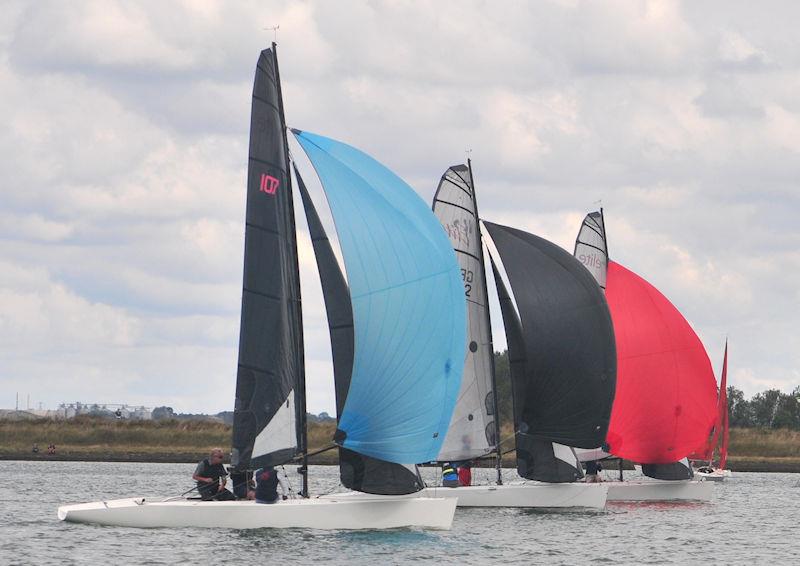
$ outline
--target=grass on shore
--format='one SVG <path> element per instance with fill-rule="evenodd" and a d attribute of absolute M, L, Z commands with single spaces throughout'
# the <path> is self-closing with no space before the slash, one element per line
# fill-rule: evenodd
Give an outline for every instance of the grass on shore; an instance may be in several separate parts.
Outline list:
<path fill-rule="evenodd" d="M 210 420 L 170 420 L 148 421 L 112 420 L 102 418 L 82 416 L 74 419 L 57 421 L 45 419 L 25 421 L 0 420 L 0 457 L 29 455 L 35 442 L 44 454 L 49 443 L 56 444 L 58 456 L 67 458 L 108 459 L 130 459 L 147 460 L 149 456 L 161 461 L 191 461 L 207 454 L 210 449 L 217 446 L 227 450 L 231 441 L 231 427 L 221 422 Z M 755 429 L 731 429 L 729 457 L 732 467 L 753 465 L 757 463 L 772 462 L 779 466 L 800 467 L 800 431 Z M 308 438 L 309 452 L 331 445 L 336 426 L 334 422 L 309 423 Z M 335 463 L 337 452 L 332 450 L 312 459 L 312 463 Z M 512 428 L 507 424 L 500 433 L 503 440 L 512 437 Z M 513 465 L 514 454 L 510 453 L 503 459 L 507 465 Z M 514 443 L 506 441 L 503 448 L 511 448 Z"/>
<path fill-rule="evenodd" d="M 733 428 L 730 432 L 729 454 L 732 460 L 740 457 L 761 458 L 769 457 L 774 458 L 800 458 L 800 432 L 786 429 L 745 429 Z"/>
<path fill-rule="evenodd" d="M 102 418 L 82 416 L 67 420 L 54 420 L 44 419 L 24 421 L 0 420 L 0 436 L 3 440 L 0 452 L 29 452 L 35 442 L 43 452 L 50 443 L 55 444 L 59 453 L 73 453 L 130 451 L 135 452 L 201 452 L 217 446 L 224 449 L 231 444 L 231 428 L 221 422 L 209 421 L 179 421 L 175 420 L 145 421 L 113 420 Z"/>

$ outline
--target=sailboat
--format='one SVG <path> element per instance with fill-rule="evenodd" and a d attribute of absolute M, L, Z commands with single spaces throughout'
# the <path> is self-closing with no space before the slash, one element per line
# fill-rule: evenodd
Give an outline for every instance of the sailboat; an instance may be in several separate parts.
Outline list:
<path fill-rule="evenodd" d="M 579 263 L 569 254 L 539 237 L 496 224 L 484 223 L 499 254 L 492 261 L 505 324 L 511 365 L 518 475 L 526 482 L 503 485 L 499 467 L 502 458 L 496 382 L 483 244 L 471 160 L 465 164 L 452 166 L 443 175 L 433 200 L 433 209 L 448 234 L 460 265 L 468 311 L 467 359 L 460 398 L 438 461 L 469 460 L 495 452 L 498 470 L 496 484 L 426 489 L 427 494 L 458 496 L 459 506 L 568 507 L 603 508 L 606 496 L 606 486 L 572 483 L 582 473 L 571 448 L 553 442 L 593 443 L 605 433 L 614 392 L 615 367 L 613 334 L 605 300 Z M 495 266 L 502 262 L 518 300 L 515 307 Z"/>
<path fill-rule="evenodd" d="M 457 498 L 459 507 L 579 508 L 596 509 L 604 508 L 608 488 L 601 484 L 575 483 L 579 468 L 571 448 L 558 444 L 554 450 L 552 439 L 593 446 L 605 435 L 614 388 L 613 332 L 604 297 L 580 264 L 570 254 L 537 237 L 498 225 L 488 224 L 502 256 L 526 300 L 522 306 L 527 333 L 522 332 L 515 308 L 503 286 L 500 290 L 504 319 L 516 321 L 507 327 L 510 354 L 513 361 L 515 422 L 520 481 L 504 485 L 500 468 L 502 456 L 488 296 L 482 238 L 470 160 L 464 165 L 455 165 L 445 170 L 433 199 L 433 209 L 457 254 L 467 307 L 466 358 L 458 400 L 436 462 L 470 461 L 495 455 L 496 475 L 495 484 L 452 487 L 428 486 L 420 493 L 427 496 Z M 531 345 L 537 328 L 549 330 L 546 344 Z M 573 315 L 564 317 L 560 307 L 570 303 Z M 365 498 L 365 494 L 350 492 L 349 497 Z M 506 243 L 521 238 L 519 246 Z"/>
<path fill-rule="evenodd" d="M 647 281 L 609 258 L 602 210 L 586 215 L 577 238 L 574 254 L 593 276 L 600 288 L 605 290 L 616 336 L 618 366 L 617 390 L 603 452 L 593 451 L 592 459 L 607 454 L 639 463 L 643 474 L 659 481 L 610 482 L 609 501 L 676 500 L 709 500 L 713 492 L 710 485 L 692 479 L 692 471 L 686 457 L 703 441 L 713 422 L 716 405 L 716 383 L 706 351 L 690 325 L 668 299 Z"/>
<path fill-rule="evenodd" d="M 725 469 L 729 442 L 729 414 L 727 396 L 727 362 L 728 346 L 726 340 L 721 374 L 717 408 L 717 418 L 712 435 L 701 451 L 695 453 L 689 456 L 690 460 L 697 461 L 706 461 L 694 470 L 695 476 L 701 479 L 719 482 L 730 476 L 730 470 Z M 717 465 L 713 465 L 714 453 L 719 448 L 719 459 Z"/>
<path fill-rule="evenodd" d="M 439 453 L 457 397 L 464 360 L 466 309 L 456 257 L 434 215 L 407 184 L 375 160 L 347 144 L 307 132 L 292 130 L 318 172 L 330 203 L 349 277 L 348 287 L 333 255 L 320 244 L 328 242 L 301 178 L 297 176 L 308 216 L 324 286 L 332 336 L 337 374 L 350 367 L 347 383 L 337 383 L 339 420 L 333 441 L 349 456 L 351 487 L 385 494 L 386 490 L 364 481 L 364 462 L 400 468 L 433 459 Z M 422 485 L 398 488 L 409 496 L 373 495 L 367 498 L 309 498 L 307 459 L 304 354 L 298 265 L 289 154 L 275 45 L 260 54 L 253 93 L 245 239 L 245 259 L 240 338 L 231 464 L 238 472 L 302 459 L 303 497 L 265 506 L 251 501 L 218 502 L 169 498 L 159 501 L 131 498 L 59 507 L 58 517 L 68 521 L 138 527 L 227 527 L 231 528 L 298 527 L 325 529 L 377 529 L 407 527 L 450 528 L 457 503 L 454 499 L 421 497 L 412 492 Z"/>

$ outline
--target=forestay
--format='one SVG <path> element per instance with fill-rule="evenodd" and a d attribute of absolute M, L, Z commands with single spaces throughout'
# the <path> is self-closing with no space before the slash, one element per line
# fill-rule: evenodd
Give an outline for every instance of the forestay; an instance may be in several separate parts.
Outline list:
<path fill-rule="evenodd" d="M 295 166 L 295 174 L 304 207 L 320 277 L 327 315 L 333 362 L 337 417 L 342 415 L 350 384 L 354 350 L 353 316 L 348 287 L 327 235 L 301 176 Z M 340 477 L 343 485 L 349 489 L 375 494 L 392 495 L 415 493 L 422 488 L 415 468 L 380 460 L 340 447 L 339 452 Z"/>
<path fill-rule="evenodd" d="M 451 245 L 434 214 L 404 181 L 368 155 L 346 144 L 307 132 L 292 130 L 317 171 L 327 195 L 338 233 L 350 287 L 355 339 L 351 383 L 335 439 L 342 446 L 381 460 L 409 464 L 433 460 L 438 456 L 457 399 L 464 364 L 466 309 L 460 271 Z"/>
<path fill-rule="evenodd" d="M 288 157 L 276 59 L 273 50 L 263 50 L 258 61 L 253 90 L 248 170 L 242 306 L 231 463 L 240 470 L 283 463 L 303 449 L 302 421 L 305 411 L 304 388 L 304 363 L 299 278 L 291 184 L 288 172 Z"/>
<path fill-rule="evenodd" d="M 447 233 L 460 267 L 464 293 L 467 303 L 468 330 L 466 340 L 467 347 L 465 365 L 458 399 L 443 446 L 438 456 L 438 461 L 467 460 L 487 454 L 496 448 L 495 400 L 493 391 L 494 375 L 493 351 L 482 247 L 471 169 L 465 165 L 457 165 L 449 168 L 442 177 L 433 200 L 433 210 Z"/>

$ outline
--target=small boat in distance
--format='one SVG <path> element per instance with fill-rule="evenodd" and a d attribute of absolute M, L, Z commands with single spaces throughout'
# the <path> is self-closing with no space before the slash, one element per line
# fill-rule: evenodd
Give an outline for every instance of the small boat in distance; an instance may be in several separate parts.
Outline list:
<path fill-rule="evenodd" d="M 434 214 L 407 184 L 371 157 L 346 144 L 314 134 L 292 130 L 318 172 L 330 202 L 350 280 L 348 296 L 340 292 L 332 306 L 350 312 L 350 324 L 342 329 L 351 334 L 352 360 L 333 442 L 344 450 L 399 468 L 434 459 L 440 450 L 459 390 L 465 349 L 465 301 L 456 257 Z M 131 498 L 59 507 L 58 519 L 75 522 L 138 527 L 308 528 L 325 529 L 451 528 L 456 499 L 421 497 L 405 486 L 399 490 L 407 495 L 371 495 L 367 498 L 308 498 L 304 352 L 298 261 L 289 154 L 275 47 L 262 51 L 257 66 L 252 102 L 241 323 L 231 463 L 237 473 L 302 460 L 303 497 L 269 505 L 246 501 L 207 501 L 170 498 L 159 501 Z M 322 271 L 340 286 L 344 280 L 337 263 Z M 366 488 L 364 482 L 351 477 L 354 489 Z M 298 175 L 306 206 L 311 202 Z"/>
<path fill-rule="evenodd" d="M 718 411 L 713 433 L 701 452 L 692 455 L 688 458 L 698 464 L 694 471 L 697 478 L 709 481 L 721 482 L 732 474 L 726 468 L 729 438 L 729 411 L 727 397 L 727 367 L 728 345 L 726 340 L 718 397 Z M 715 452 L 719 448 L 719 459 L 717 465 L 713 465 Z M 698 462 L 699 460 L 707 463 Z"/>

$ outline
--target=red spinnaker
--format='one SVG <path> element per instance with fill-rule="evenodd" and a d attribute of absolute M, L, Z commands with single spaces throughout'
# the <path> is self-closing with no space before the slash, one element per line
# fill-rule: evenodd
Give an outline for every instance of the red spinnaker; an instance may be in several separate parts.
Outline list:
<path fill-rule="evenodd" d="M 606 295 L 615 331 L 617 351 L 617 387 L 607 438 L 609 450 L 613 455 L 641 463 L 669 463 L 678 461 L 705 444 L 718 413 L 716 380 L 706 352 L 698 337 L 678 310 L 651 284 L 619 264 L 609 260 L 608 265 Z"/>

